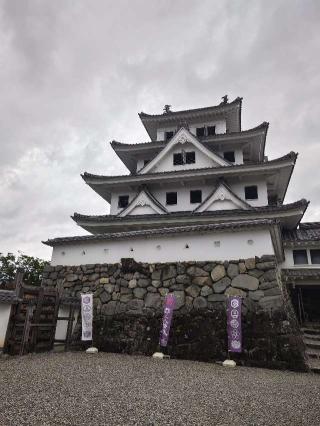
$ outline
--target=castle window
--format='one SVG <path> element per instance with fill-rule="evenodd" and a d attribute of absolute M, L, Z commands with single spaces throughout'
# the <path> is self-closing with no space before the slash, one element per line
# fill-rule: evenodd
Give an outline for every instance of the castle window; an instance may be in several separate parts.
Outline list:
<path fill-rule="evenodd" d="M 320 264 L 320 250 L 318 249 L 311 249 L 310 251 L 311 263 L 314 264 Z"/>
<path fill-rule="evenodd" d="M 196 128 L 196 135 L 197 137 L 201 137 L 205 136 L 205 127 L 199 127 L 201 128 Z"/>
<path fill-rule="evenodd" d="M 167 192 L 166 195 L 166 204 L 169 205 L 176 205 L 177 203 L 177 192 Z"/>
<path fill-rule="evenodd" d="M 173 137 L 174 133 L 173 131 L 166 131 L 165 134 L 165 140 L 167 141 L 171 139 Z"/>
<path fill-rule="evenodd" d="M 195 162 L 195 152 L 186 152 L 186 164 L 194 164 Z"/>
<path fill-rule="evenodd" d="M 191 190 L 190 193 L 190 203 L 201 203 L 202 201 L 202 191 L 200 190 Z"/>
<path fill-rule="evenodd" d="M 258 199 L 258 190 L 256 185 L 252 185 L 254 186 L 246 186 L 245 189 L 245 199 L 250 200 Z"/>
<path fill-rule="evenodd" d="M 128 206 L 129 202 L 129 196 L 127 195 L 121 195 L 123 196 L 119 196 L 118 201 L 118 208 L 124 208 Z"/>
<path fill-rule="evenodd" d="M 293 257 L 294 263 L 295 265 L 299 265 L 308 264 L 307 250 L 293 250 Z"/>
<path fill-rule="evenodd" d="M 173 164 L 176 165 L 182 165 L 184 164 L 183 159 L 183 154 L 181 153 L 176 153 L 174 154 L 173 155 Z"/>
<path fill-rule="evenodd" d="M 235 161 L 235 155 L 234 151 L 227 151 L 229 152 L 225 152 L 223 153 L 224 159 L 225 159 L 230 162 L 234 163 Z"/>
<path fill-rule="evenodd" d="M 207 134 L 208 136 L 212 136 L 216 134 L 216 130 L 215 126 L 208 126 L 207 129 Z"/>

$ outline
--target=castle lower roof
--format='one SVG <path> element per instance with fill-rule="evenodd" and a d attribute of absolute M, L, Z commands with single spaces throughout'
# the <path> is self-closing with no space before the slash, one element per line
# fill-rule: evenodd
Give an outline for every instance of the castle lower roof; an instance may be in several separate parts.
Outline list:
<path fill-rule="evenodd" d="M 299 228 L 291 231 L 287 230 L 283 232 L 283 237 L 284 245 L 293 247 L 297 246 L 312 245 L 318 245 L 319 247 L 320 241 L 320 222 L 308 222 L 306 223 L 300 223 Z"/>
<path fill-rule="evenodd" d="M 91 241 L 108 240 L 127 239 L 160 235 L 178 234 L 187 233 L 201 233 L 224 230 L 229 230 L 231 231 L 245 228 L 264 227 L 278 224 L 277 220 L 242 220 L 244 221 L 226 222 L 211 224 L 203 224 L 173 227 L 168 227 L 138 230 L 109 233 L 103 233 L 91 235 L 64 237 L 56 238 L 43 241 L 44 244 L 51 246 L 82 241 Z"/>
<path fill-rule="evenodd" d="M 176 212 L 169 212 L 166 214 L 130 215 L 123 217 L 116 215 L 83 215 L 75 212 L 72 218 L 79 226 L 92 233 L 118 232 L 120 230 L 131 230 L 146 229 L 160 227 L 179 226 L 226 222 L 234 222 L 240 220 L 275 219 L 279 220 L 283 228 L 290 229 L 295 229 L 301 220 L 309 202 L 303 199 L 293 203 L 277 206 L 252 207 L 251 209 L 245 210 L 240 209 L 197 212 L 184 211 Z"/>

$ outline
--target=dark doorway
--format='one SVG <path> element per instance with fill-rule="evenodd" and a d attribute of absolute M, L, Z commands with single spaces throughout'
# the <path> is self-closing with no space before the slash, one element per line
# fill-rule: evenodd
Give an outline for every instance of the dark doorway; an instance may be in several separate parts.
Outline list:
<path fill-rule="evenodd" d="M 320 286 L 304 285 L 302 286 L 297 286 L 291 289 L 292 302 L 298 318 L 301 324 L 308 322 L 320 322 Z"/>

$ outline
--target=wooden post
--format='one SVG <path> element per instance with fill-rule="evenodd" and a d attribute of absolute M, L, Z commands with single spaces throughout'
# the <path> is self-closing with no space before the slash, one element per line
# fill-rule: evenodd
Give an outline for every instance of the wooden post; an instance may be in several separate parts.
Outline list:
<path fill-rule="evenodd" d="M 65 345 L 65 350 L 66 352 L 69 348 L 71 340 L 73 328 L 74 316 L 75 311 L 75 307 L 74 305 L 70 305 L 69 315 L 68 320 L 67 331 Z"/>
<path fill-rule="evenodd" d="M 19 355 L 23 355 L 28 344 L 30 332 L 31 324 L 32 317 L 34 309 L 35 308 L 33 304 L 29 304 L 27 307 L 26 315 L 24 325 L 21 344 L 20 351 Z"/>

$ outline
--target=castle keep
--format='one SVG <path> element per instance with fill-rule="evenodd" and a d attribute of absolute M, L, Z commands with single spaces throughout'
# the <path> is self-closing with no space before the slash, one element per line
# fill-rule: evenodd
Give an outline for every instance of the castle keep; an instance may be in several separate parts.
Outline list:
<path fill-rule="evenodd" d="M 246 364 L 305 370 L 309 357 L 317 355 L 316 325 L 320 318 L 318 311 L 320 266 L 320 225 L 316 223 L 299 224 L 309 203 L 305 199 L 285 204 L 285 197 L 297 157 L 293 151 L 277 159 L 268 159 L 265 152 L 268 123 L 263 123 L 249 130 L 241 130 L 242 97 L 229 102 L 226 96 L 218 106 L 173 112 L 167 104 L 162 115 L 138 114 L 152 141 L 134 144 L 112 141 L 111 146 L 130 172 L 124 176 L 102 176 L 85 172 L 81 178 L 110 205 L 110 214 L 93 216 L 75 213 L 72 219 L 89 233 L 85 236 L 54 238 L 44 243 L 53 247 L 51 266 L 45 270 L 43 285 L 61 287 L 67 295 L 73 296 L 85 292 L 93 292 L 95 313 L 94 328 L 94 343 L 102 350 L 151 354 L 157 348 L 164 296 L 169 292 L 175 292 L 177 303 L 168 350 L 172 356 L 205 360 L 223 359 L 226 355 L 226 297 L 237 294 L 243 298 L 243 328 L 244 350 L 238 360 Z"/>

